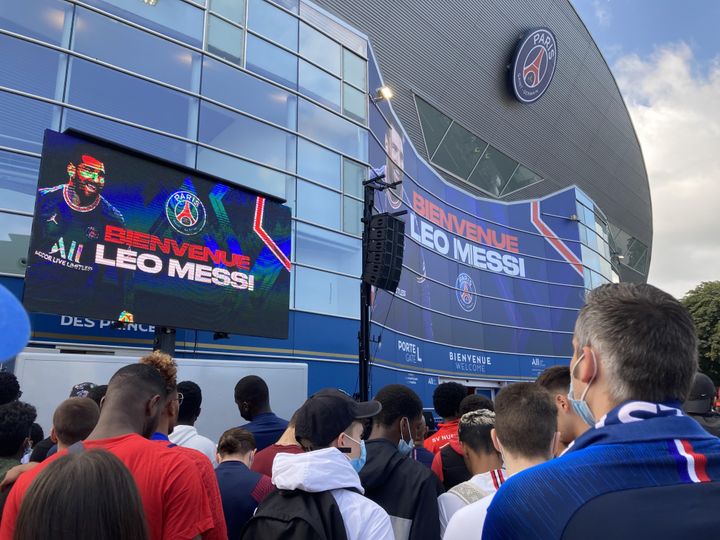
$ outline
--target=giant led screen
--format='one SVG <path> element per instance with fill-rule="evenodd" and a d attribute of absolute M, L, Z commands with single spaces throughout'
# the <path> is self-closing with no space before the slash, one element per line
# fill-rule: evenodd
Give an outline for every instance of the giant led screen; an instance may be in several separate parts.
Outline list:
<path fill-rule="evenodd" d="M 287 338 L 290 277 L 291 221 L 288 207 L 241 187 L 98 140 L 75 133 L 59 133 L 47 130 L 44 140 L 23 301 L 28 310 L 102 319 L 278 338 Z"/>

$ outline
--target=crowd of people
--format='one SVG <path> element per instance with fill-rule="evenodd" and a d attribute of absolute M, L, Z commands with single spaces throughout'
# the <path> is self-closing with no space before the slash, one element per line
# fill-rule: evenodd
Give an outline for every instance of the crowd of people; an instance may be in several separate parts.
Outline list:
<path fill-rule="evenodd" d="M 536 381 L 504 385 L 492 400 L 452 381 L 437 385 L 433 395 L 434 412 L 443 420 L 435 427 L 417 394 L 408 386 L 393 383 L 377 390 L 372 401 L 358 402 L 339 389 L 316 391 L 287 421 L 272 413 L 268 385 L 256 375 L 241 378 L 233 394 L 239 413 L 228 411 L 228 428 L 215 443 L 194 427 L 202 411 L 202 390 L 194 381 L 178 381 L 175 359 L 157 350 L 118 370 L 105 385 L 78 383 L 54 412 L 49 438 L 34 428 L 37 410 L 22 400 L 22 390 L 13 374 L 0 371 L 0 540 L 79 539 L 135 540 L 248 539 L 419 540 L 626 538 L 676 539 L 694 534 L 710 537 L 720 530 L 720 519 L 713 506 L 720 498 L 720 416 L 712 412 L 716 390 L 710 378 L 698 372 L 696 331 L 687 310 L 673 297 L 649 285 L 615 284 L 591 290 L 576 322 L 570 365 L 549 367 Z"/>

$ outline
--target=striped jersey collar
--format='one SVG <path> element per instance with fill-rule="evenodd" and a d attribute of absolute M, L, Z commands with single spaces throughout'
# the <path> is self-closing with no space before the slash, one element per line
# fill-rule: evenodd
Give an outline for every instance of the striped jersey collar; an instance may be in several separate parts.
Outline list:
<path fill-rule="evenodd" d="M 696 440 L 712 438 L 706 431 L 693 420 L 682 413 L 680 402 L 654 403 L 639 401 L 627 401 L 612 410 L 598 421 L 595 426 L 591 428 L 573 442 L 567 449 L 565 453 L 572 452 L 598 444 L 621 444 L 680 439 L 692 439 Z"/>

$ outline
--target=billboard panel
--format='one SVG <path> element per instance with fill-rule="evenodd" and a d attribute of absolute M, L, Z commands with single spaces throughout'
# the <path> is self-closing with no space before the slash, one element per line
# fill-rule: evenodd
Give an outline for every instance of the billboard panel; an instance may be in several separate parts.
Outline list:
<path fill-rule="evenodd" d="M 44 141 L 23 300 L 28 310 L 111 320 L 279 338 L 287 338 L 290 276 L 290 210 L 286 206 L 236 186 L 103 142 L 75 134 L 62 134 L 47 130 Z"/>

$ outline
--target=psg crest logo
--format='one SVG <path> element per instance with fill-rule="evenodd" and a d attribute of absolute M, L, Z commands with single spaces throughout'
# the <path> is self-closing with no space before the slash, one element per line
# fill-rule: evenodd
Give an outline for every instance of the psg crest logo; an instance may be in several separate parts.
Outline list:
<path fill-rule="evenodd" d="M 194 235 L 200 232 L 204 228 L 206 221 L 206 211 L 204 206 L 197 196 L 187 191 L 176 191 L 166 200 L 166 216 L 171 226 L 178 232 L 185 235 Z"/>
<path fill-rule="evenodd" d="M 477 302 L 476 287 L 471 277 L 465 273 L 460 273 L 457 278 L 455 286 L 456 290 L 456 297 L 459 304 L 462 309 L 467 312 L 471 312 L 475 309 Z"/>
<path fill-rule="evenodd" d="M 522 39 L 516 50 L 513 60 L 511 69 L 513 93 L 518 100 L 524 103 L 532 103 L 538 100 L 545 92 L 549 86 L 554 74 L 557 60 L 557 48 L 554 34 L 548 28 L 538 28 L 527 33 Z"/>

